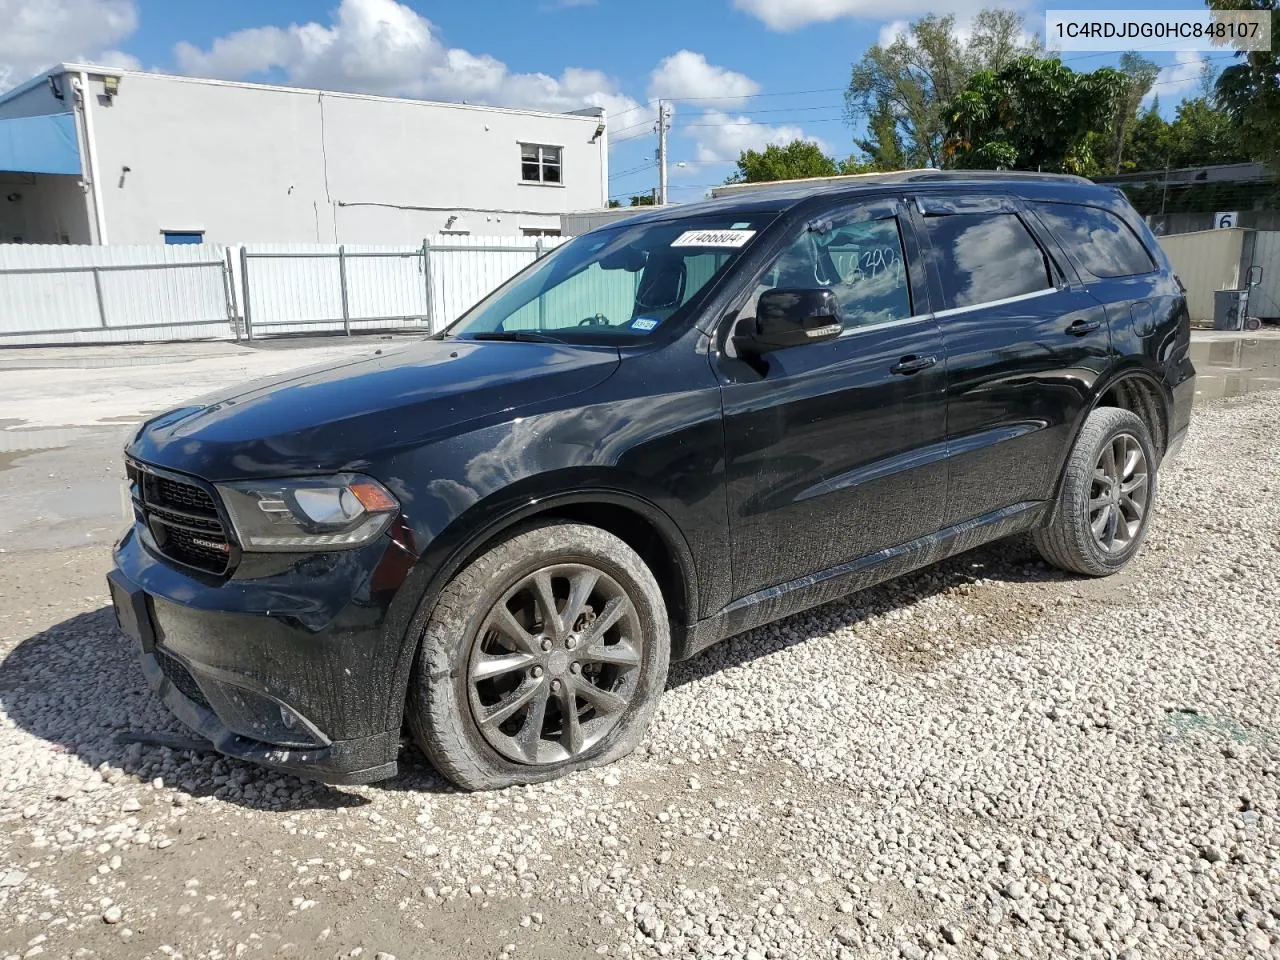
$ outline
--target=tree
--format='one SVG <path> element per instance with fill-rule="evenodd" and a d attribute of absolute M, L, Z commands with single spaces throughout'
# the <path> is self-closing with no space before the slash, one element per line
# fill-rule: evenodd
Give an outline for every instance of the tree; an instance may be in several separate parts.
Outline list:
<path fill-rule="evenodd" d="M 1125 88 L 1117 106 L 1110 133 L 1110 143 L 1114 160 L 1114 173 L 1121 173 L 1126 144 L 1137 117 L 1138 111 L 1142 101 L 1151 89 L 1159 72 L 1157 64 L 1135 52 L 1126 52 L 1121 56 L 1119 69 L 1126 77 Z"/>
<path fill-rule="evenodd" d="M 1155 97 L 1149 107 L 1131 126 L 1125 150 L 1129 166 L 1135 170 L 1150 170 L 1164 167 L 1167 159 L 1165 147 L 1168 124 L 1159 113 L 1159 98 Z"/>
<path fill-rule="evenodd" d="M 950 166 L 966 168 L 1015 168 L 1087 174 L 1096 168 L 1092 148 L 1100 131 L 1106 130 L 1129 83 L 1121 72 L 1105 67 L 1089 73 L 1077 73 L 1057 60 L 1026 56 L 1016 59 L 1000 71 L 982 71 L 972 76 L 965 88 L 942 107 L 948 124 L 943 155 Z"/>
<path fill-rule="evenodd" d="M 1280 61 L 1273 42 L 1272 50 L 1248 52 L 1242 55 L 1242 60 L 1224 69 L 1218 77 L 1216 91 L 1218 101 L 1231 118 L 1236 128 L 1237 143 L 1248 144 L 1252 157 L 1275 166 L 1280 164 Z M 1280 0 L 1208 0 L 1209 8 L 1220 11 L 1235 10 L 1273 11 L 1280 10 Z"/>
<path fill-rule="evenodd" d="M 784 146 L 769 144 L 762 152 L 750 149 L 742 151 L 737 162 L 737 171 L 726 180 L 730 183 L 774 181 L 838 175 L 841 171 L 839 165 L 831 158 L 825 155 L 816 143 L 797 139 Z"/>
<path fill-rule="evenodd" d="M 890 171 L 903 169 L 906 165 L 902 140 L 898 130 L 898 123 L 892 112 L 886 104 L 881 104 L 868 122 L 868 137 L 855 140 L 855 144 L 867 157 L 867 163 L 871 168 L 881 171 Z"/>
<path fill-rule="evenodd" d="M 652 194 L 632 195 L 631 197 L 628 206 L 632 207 L 645 206 L 651 206 L 656 203 Z M 621 201 L 616 199 L 610 199 L 607 203 L 608 208 L 613 209 L 622 207 Z"/>
<path fill-rule="evenodd" d="M 873 45 L 853 67 L 846 95 L 846 119 L 852 124 L 867 116 L 872 122 L 870 146 L 859 144 L 878 166 L 880 153 L 892 154 L 895 142 L 901 155 L 895 166 L 940 166 L 943 141 L 947 123 L 941 106 L 959 94 L 972 75 L 983 70 L 1000 71 L 1019 56 L 1038 54 L 1040 48 L 1038 38 L 1027 39 L 1022 16 L 1013 10 L 984 9 L 975 17 L 970 32 L 963 38 L 957 33 L 955 16 L 928 15 L 912 23 L 905 34 L 898 35 L 890 45 Z M 889 135 L 886 118 L 893 118 L 894 136 Z"/>
<path fill-rule="evenodd" d="M 1174 121 L 1166 126 L 1161 144 L 1167 162 L 1170 167 L 1180 167 L 1243 162 L 1249 159 L 1249 151 L 1243 148 L 1240 138 L 1241 131 L 1228 113 L 1219 109 L 1205 97 L 1185 100 L 1178 105 Z"/>

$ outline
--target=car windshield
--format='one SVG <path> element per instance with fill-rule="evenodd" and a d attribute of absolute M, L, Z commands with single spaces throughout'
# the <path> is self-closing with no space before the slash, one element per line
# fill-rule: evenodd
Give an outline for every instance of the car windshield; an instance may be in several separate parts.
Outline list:
<path fill-rule="evenodd" d="M 775 215 L 756 212 L 750 214 L 707 216 L 631 224 L 623 223 L 591 232 L 566 243 L 490 295 L 449 328 L 448 335 L 466 339 L 550 340 L 580 343 L 610 343 L 647 336 L 663 327 L 679 323 L 696 305 L 697 296 L 729 267 Z"/>

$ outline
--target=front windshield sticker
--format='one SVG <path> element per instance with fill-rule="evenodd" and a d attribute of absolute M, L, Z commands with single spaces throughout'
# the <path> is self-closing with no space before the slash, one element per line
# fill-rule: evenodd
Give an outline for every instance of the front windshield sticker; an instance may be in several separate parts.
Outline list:
<path fill-rule="evenodd" d="M 755 234 L 756 230 L 747 230 L 731 229 L 729 230 L 696 230 L 684 232 L 671 243 L 671 247 L 718 247 L 739 248 L 745 245 Z"/>
<path fill-rule="evenodd" d="M 652 318 L 637 318 L 631 322 L 632 329 L 644 331 L 649 331 L 654 329 L 658 325 L 659 320 Z"/>

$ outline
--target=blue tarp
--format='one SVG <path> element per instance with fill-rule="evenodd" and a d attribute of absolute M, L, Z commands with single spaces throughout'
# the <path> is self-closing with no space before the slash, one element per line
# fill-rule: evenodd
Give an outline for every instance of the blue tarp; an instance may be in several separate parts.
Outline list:
<path fill-rule="evenodd" d="M 36 174 L 65 174 L 76 175 L 81 173 L 75 118 L 71 112 L 51 115 L 0 119 L 0 171 Z"/>

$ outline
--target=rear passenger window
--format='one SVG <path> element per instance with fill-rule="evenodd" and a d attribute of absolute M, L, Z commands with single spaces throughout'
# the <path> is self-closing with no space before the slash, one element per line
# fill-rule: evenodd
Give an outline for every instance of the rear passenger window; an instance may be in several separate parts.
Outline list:
<path fill-rule="evenodd" d="M 1047 261 L 1043 252 L 1020 219 L 1012 213 L 952 214 L 925 218 L 924 224 L 931 243 L 943 286 L 944 308 L 958 308 L 1032 293 L 1052 287 Z"/>
<path fill-rule="evenodd" d="M 1135 232 L 1120 217 L 1100 208 L 1061 203 L 1037 203 L 1032 206 L 1054 235 L 1086 271 L 1099 278 L 1123 277 L 1149 273 L 1157 267 Z"/>

